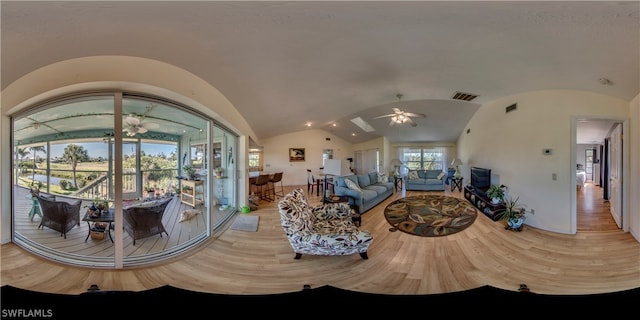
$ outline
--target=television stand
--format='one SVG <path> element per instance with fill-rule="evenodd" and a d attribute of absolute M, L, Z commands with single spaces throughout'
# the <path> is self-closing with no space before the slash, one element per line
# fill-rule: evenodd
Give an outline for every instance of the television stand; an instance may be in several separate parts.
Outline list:
<path fill-rule="evenodd" d="M 504 205 L 501 201 L 499 204 L 493 204 L 491 200 L 486 197 L 482 191 L 475 189 L 472 185 L 468 185 L 464 187 L 464 196 L 467 200 L 488 217 L 494 221 L 499 220 L 503 213 L 505 209 Z"/>

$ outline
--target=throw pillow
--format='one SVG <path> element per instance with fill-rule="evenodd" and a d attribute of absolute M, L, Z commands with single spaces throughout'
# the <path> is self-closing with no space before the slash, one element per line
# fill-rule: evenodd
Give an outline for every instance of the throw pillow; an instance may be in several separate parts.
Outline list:
<path fill-rule="evenodd" d="M 188 209 L 181 213 L 179 223 L 182 223 L 183 221 L 187 221 L 191 219 L 201 212 L 198 210 L 192 209 Z"/>
<path fill-rule="evenodd" d="M 419 179 L 419 177 L 417 171 L 413 170 L 411 171 L 409 171 L 409 176 L 408 176 L 410 180 L 413 179 Z"/>
<path fill-rule="evenodd" d="M 358 185 L 354 182 L 349 179 L 345 179 L 345 182 L 348 188 L 354 190 L 362 192 L 360 191 L 362 191 Z"/>
<path fill-rule="evenodd" d="M 377 176 L 377 182 L 380 183 L 384 183 L 388 182 L 387 175 L 383 173 L 378 173 Z"/>
<path fill-rule="evenodd" d="M 443 173 L 442 171 L 439 175 L 438 173 L 437 179 L 441 180 L 445 175 L 444 171 Z"/>

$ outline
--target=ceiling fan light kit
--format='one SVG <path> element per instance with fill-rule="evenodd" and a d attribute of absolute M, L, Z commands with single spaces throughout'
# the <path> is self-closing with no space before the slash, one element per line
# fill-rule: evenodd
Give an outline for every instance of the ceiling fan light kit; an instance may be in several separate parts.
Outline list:
<path fill-rule="evenodd" d="M 143 124 L 144 117 L 138 118 L 135 114 L 131 114 L 126 117 L 123 127 L 123 132 L 125 132 L 127 136 L 132 137 L 139 133 L 142 134 L 146 133 L 149 129 L 158 128 L 159 126 L 158 124 L 149 122 L 144 122 Z"/>
<path fill-rule="evenodd" d="M 418 125 L 413 121 L 412 117 L 416 117 L 425 118 L 426 115 L 419 113 L 414 113 L 403 111 L 400 109 L 395 107 L 391 109 L 394 111 L 393 113 L 380 116 L 373 118 L 378 119 L 388 117 L 392 118 L 390 120 L 389 126 L 392 126 L 396 124 L 402 124 L 407 123 L 411 125 L 412 127 L 416 127 Z M 397 94 L 396 97 L 400 100 L 403 95 L 401 94 Z"/>

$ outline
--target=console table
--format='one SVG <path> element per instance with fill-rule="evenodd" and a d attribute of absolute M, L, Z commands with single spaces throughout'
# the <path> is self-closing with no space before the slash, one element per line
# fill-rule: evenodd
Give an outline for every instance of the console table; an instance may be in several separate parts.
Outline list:
<path fill-rule="evenodd" d="M 464 196 L 467 200 L 488 217 L 495 221 L 499 220 L 505 210 L 504 203 L 500 202 L 499 204 L 493 204 L 491 199 L 488 199 L 481 191 L 477 190 L 471 185 L 464 186 Z"/>

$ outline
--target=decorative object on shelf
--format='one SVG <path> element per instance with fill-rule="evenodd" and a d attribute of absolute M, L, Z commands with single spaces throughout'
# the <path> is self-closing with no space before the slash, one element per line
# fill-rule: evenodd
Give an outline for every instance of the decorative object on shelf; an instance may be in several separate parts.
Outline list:
<path fill-rule="evenodd" d="M 215 170 L 216 177 L 220 178 L 221 177 L 222 177 L 223 172 L 223 168 L 221 167 L 216 167 Z"/>
<path fill-rule="evenodd" d="M 451 163 L 451 166 L 455 167 L 456 171 L 454 175 L 454 177 L 458 178 L 462 176 L 460 172 L 459 166 L 463 164 L 461 160 L 459 158 L 455 158 Z"/>
<path fill-rule="evenodd" d="M 493 184 L 492 184 L 486 192 L 487 197 L 491 199 L 493 204 L 497 204 L 504 199 L 504 188 L 505 186 L 502 185 L 500 186 Z"/>
<path fill-rule="evenodd" d="M 526 218 L 526 214 L 525 205 L 518 204 L 519 197 L 514 199 L 510 197 L 503 197 L 505 209 L 500 219 L 506 221 L 507 225 L 505 228 L 509 230 L 521 231 L 524 222 Z"/>

